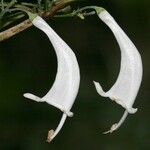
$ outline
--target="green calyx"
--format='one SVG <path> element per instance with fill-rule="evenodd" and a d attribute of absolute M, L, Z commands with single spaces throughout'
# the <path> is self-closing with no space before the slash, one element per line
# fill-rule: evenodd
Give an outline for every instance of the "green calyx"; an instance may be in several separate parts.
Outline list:
<path fill-rule="evenodd" d="M 30 11 L 26 12 L 28 15 L 31 22 L 39 15 L 29 12 Z"/>
<path fill-rule="evenodd" d="M 98 15 L 102 12 L 106 10 L 102 7 L 97 7 L 96 5 L 95 10 Z"/>

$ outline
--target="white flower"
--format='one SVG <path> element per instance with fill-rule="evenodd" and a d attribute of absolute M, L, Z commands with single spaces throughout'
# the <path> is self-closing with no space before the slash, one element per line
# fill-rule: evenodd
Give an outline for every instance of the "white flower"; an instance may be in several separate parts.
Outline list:
<path fill-rule="evenodd" d="M 142 64 L 141 57 L 136 47 L 116 22 L 113 18 L 106 10 L 102 9 L 99 9 L 103 11 L 97 11 L 99 18 L 110 28 L 114 35 L 119 45 L 121 52 L 121 63 L 120 72 L 117 79 L 115 83 L 108 92 L 104 92 L 102 88 L 99 83 L 94 81 L 95 86 L 97 91 L 100 95 L 104 97 L 108 97 L 126 109 L 121 119 L 118 123 L 113 125 L 110 130 L 110 131 L 104 133 L 112 132 L 118 129 L 124 121 L 127 116 L 128 113 L 132 114 L 136 112 L 138 110 L 132 107 L 132 105 L 133 105 L 139 89 L 141 83 L 142 77 Z"/>
<path fill-rule="evenodd" d="M 41 17 L 37 16 L 32 22 L 36 27 L 43 31 L 47 35 L 53 46 L 55 50 L 57 57 L 58 63 L 58 67 L 56 77 L 53 85 L 49 92 L 43 97 L 41 98 L 29 93 L 24 94 L 25 97 L 34 100 L 38 102 L 46 102 L 49 104 L 54 106 L 62 111 L 63 111 L 63 115 L 59 124 L 55 132 L 52 130 L 49 131 L 48 138 L 48 142 L 50 142 L 58 133 L 62 127 L 65 121 L 67 116 L 71 117 L 73 114 L 70 110 L 74 102 L 78 92 L 80 80 L 80 75 L 78 63 L 76 57 L 74 53 L 71 49 L 57 34 Z"/>

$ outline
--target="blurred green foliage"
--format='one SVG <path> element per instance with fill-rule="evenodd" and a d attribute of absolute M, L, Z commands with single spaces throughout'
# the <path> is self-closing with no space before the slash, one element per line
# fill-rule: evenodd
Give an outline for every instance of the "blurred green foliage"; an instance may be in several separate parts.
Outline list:
<path fill-rule="evenodd" d="M 134 106 L 138 108 L 138 112 L 134 115 L 130 115 L 122 127 L 117 131 L 112 134 L 104 135 L 101 133 L 109 128 L 112 124 L 119 120 L 123 112 L 122 108 L 108 99 L 100 97 L 96 92 L 92 82 L 94 80 L 99 81 L 107 91 L 116 80 L 119 70 L 120 56 L 120 52 L 117 44 L 110 30 L 99 20 L 97 16 L 91 16 L 83 20 L 76 18 L 60 18 L 49 20 L 49 23 L 54 29 L 73 49 L 77 56 L 81 72 L 81 83 L 79 93 L 72 110 L 75 114 L 73 118 L 68 118 L 63 128 L 59 134 L 51 144 L 46 143 L 47 130 L 56 127 L 62 114 L 59 110 L 45 103 L 37 103 L 24 98 L 22 93 L 30 92 L 42 97 L 50 88 L 54 80 L 57 66 L 55 54 L 53 48 L 44 33 L 33 27 L 15 36 L 10 39 L 0 43 L 0 132 L 0 150 L 78 150 L 121 150 L 150 150 L 150 108 L 150 92 L 149 83 L 150 69 L 149 71 L 150 61 L 149 62 L 150 54 L 149 47 L 150 31 L 150 11 L 148 5 L 150 0 L 107 0 L 81 2 L 81 6 L 90 5 L 97 5 L 102 6 L 108 10 L 136 45 L 142 55 L 144 70 L 143 82 Z"/>

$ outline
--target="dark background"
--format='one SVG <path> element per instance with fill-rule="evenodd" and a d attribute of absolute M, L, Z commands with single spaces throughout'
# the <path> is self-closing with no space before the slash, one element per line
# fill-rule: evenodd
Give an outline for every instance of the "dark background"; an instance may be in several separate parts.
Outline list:
<path fill-rule="evenodd" d="M 150 82 L 150 72 L 149 68 L 150 62 L 150 48 L 149 44 L 150 36 L 150 5 L 149 0 L 106 0 L 92 1 L 82 3 L 82 6 L 93 4 L 101 6 L 107 9 L 133 41 L 141 54 L 143 61 L 144 72 L 142 84 L 134 105 L 139 110 L 135 115 L 130 115 L 120 129 L 112 134 L 104 135 L 101 133 L 110 128 L 111 125 L 119 120 L 122 115 L 124 110 L 118 105 L 114 103 L 107 98 L 103 98 L 98 95 L 92 83 L 93 80 L 99 81 L 103 86 L 106 91 L 112 86 L 116 79 L 119 71 L 120 59 L 120 53 L 119 48 L 111 32 L 99 19 L 96 15 L 88 17 L 84 20 L 77 18 L 61 18 L 50 20 L 49 23 L 54 29 L 68 44 L 74 51 L 78 59 L 81 72 L 81 81 L 79 93 L 73 106 L 72 110 L 74 113 L 74 118 L 68 118 L 63 128 L 59 134 L 50 145 L 46 141 L 48 130 L 56 127 L 62 114 L 59 110 L 45 103 L 37 103 L 24 98 L 22 93 L 30 92 L 42 97 L 50 89 L 55 77 L 57 66 L 56 58 L 54 50 L 45 34 L 33 27 L 5 41 L 0 43 L 0 150 L 84 150 L 135 150 L 149 150 L 150 148 L 150 90 L 149 86 Z"/>

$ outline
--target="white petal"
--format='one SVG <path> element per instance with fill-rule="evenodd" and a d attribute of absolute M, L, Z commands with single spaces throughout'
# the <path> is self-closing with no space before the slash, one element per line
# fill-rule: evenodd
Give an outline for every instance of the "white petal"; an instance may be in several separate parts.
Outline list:
<path fill-rule="evenodd" d="M 71 49 L 57 34 L 42 18 L 38 16 L 33 21 L 34 26 L 35 26 L 41 30 L 46 33 L 46 34 L 50 40 L 51 41 L 56 53 L 58 62 L 58 65 L 56 77 L 53 85 L 49 92 L 43 97 L 41 98 L 29 93 L 24 94 L 24 96 L 30 99 L 34 100 L 38 102 L 47 102 L 47 103 L 56 107 L 62 111 L 64 113 L 60 122 L 57 128 L 53 134 L 52 129 L 49 133 L 49 139 L 48 141 L 52 140 L 57 134 L 59 132 L 63 125 L 67 116 L 73 116 L 73 114 L 70 110 L 74 102 L 78 92 L 80 80 L 80 75 L 78 63 L 76 57 L 74 53 Z"/>
<path fill-rule="evenodd" d="M 108 97 L 126 109 L 126 110 L 122 118 L 118 124 L 115 124 L 109 132 L 111 132 L 117 129 L 123 122 L 127 116 L 127 112 L 132 114 L 134 113 L 138 110 L 132 107 L 132 105 L 133 105 L 139 89 L 141 83 L 142 77 L 142 64 L 141 57 L 136 47 L 116 22 L 113 18 L 108 12 L 104 10 L 100 13 L 98 15 L 101 20 L 110 28 L 114 35 L 119 45 L 121 52 L 121 63 L 120 72 L 117 79 L 115 83 L 112 87 L 108 92 L 104 92 L 102 88 L 98 82 L 94 82 L 97 91 L 101 96 Z"/>

